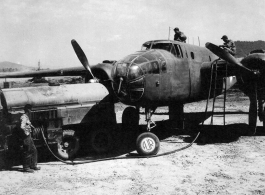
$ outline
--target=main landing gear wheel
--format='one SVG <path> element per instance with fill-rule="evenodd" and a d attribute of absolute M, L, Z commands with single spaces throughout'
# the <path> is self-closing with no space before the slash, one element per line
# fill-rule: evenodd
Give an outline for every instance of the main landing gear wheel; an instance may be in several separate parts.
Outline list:
<path fill-rule="evenodd" d="M 158 152 L 160 148 L 160 142 L 158 138 L 155 134 L 149 132 L 145 132 L 145 133 L 140 134 L 137 139 L 136 144 L 136 149 L 138 153 L 139 154 L 143 156 L 156 155 Z"/>
<path fill-rule="evenodd" d="M 63 136 L 62 140 L 59 144 L 58 142 L 57 152 L 58 156 L 63 159 L 66 160 L 72 159 L 76 154 L 79 149 L 79 140 L 76 136 L 72 135 L 66 135 L 64 136 Z"/>
<path fill-rule="evenodd" d="M 92 149 L 97 153 L 105 153 L 112 149 L 112 143 L 113 142 L 111 132 L 103 129 L 98 129 L 93 131 L 90 136 L 90 141 Z"/>

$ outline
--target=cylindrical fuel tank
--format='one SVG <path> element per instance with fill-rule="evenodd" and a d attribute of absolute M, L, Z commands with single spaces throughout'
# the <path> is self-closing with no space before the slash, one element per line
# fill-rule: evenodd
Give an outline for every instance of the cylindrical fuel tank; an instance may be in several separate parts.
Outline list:
<path fill-rule="evenodd" d="M 105 98 L 109 93 L 105 86 L 101 84 L 97 83 L 85 83 L 83 84 L 77 84 L 56 86 L 52 86 L 30 87 L 22 88 L 2 89 L 1 98 L 1 102 L 4 109 L 17 108 L 23 108 L 27 104 L 34 106 L 32 107 L 61 106 L 75 104 L 83 104 L 95 102 L 98 102 Z"/>

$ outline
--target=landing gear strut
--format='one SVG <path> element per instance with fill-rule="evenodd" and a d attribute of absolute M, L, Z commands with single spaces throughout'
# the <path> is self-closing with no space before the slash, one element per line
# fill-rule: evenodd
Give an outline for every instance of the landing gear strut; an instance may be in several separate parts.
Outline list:
<path fill-rule="evenodd" d="M 136 142 L 136 149 L 138 153 L 139 154 L 143 156 L 156 155 L 158 152 L 160 148 L 160 142 L 157 136 L 149 131 L 157 125 L 152 121 L 151 122 L 151 117 L 155 110 L 156 109 L 146 108 L 145 109 L 145 113 L 147 125 L 147 132 L 145 132 L 139 135 Z"/>
<path fill-rule="evenodd" d="M 259 100 L 258 103 L 258 112 L 259 120 L 262 121 L 263 125 L 263 130 L 265 130 L 265 101 L 263 100 Z"/>

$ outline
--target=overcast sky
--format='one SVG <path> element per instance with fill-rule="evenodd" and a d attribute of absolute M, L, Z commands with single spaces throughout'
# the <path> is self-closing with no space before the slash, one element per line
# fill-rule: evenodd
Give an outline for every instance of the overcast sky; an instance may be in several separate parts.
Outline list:
<path fill-rule="evenodd" d="M 118 60 L 131 53 L 140 50 L 142 43 L 149 40 L 158 39 L 168 39 L 169 32 L 169 28 L 179 27 L 189 38 L 189 44 L 198 44 L 198 35 L 203 46 L 207 42 L 218 44 L 222 44 L 221 36 L 225 34 L 234 41 L 239 40 L 246 41 L 265 40 L 265 0 L 0 0 L 0 62 L 5 61 L 9 61 L 25 65 L 37 67 L 38 60 L 40 60 L 42 68 L 58 68 L 76 66 L 81 66 L 71 46 L 71 39 L 76 39 L 86 54 L 90 64 L 95 64 L 107 59 L 110 60 Z M 170 38 L 173 39 L 173 29 L 170 32 Z"/>

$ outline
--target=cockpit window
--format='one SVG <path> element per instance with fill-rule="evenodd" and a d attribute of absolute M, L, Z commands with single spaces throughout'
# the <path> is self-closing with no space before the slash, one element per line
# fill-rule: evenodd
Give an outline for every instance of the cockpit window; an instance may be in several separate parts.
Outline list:
<path fill-rule="evenodd" d="M 153 61 L 155 62 L 151 62 L 151 66 L 152 68 L 151 69 L 153 74 L 159 74 L 159 63 L 158 65 L 157 61 Z"/>
<path fill-rule="evenodd" d="M 142 50 L 157 49 L 162 49 L 170 52 L 175 56 L 181 58 L 183 58 L 183 55 L 182 50 L 180 46 L 181 45 L 176 44 L 172 44 L 171 42 L 147 42 L 143 44 L 142 49 Z"/>
<path fill-rule="evenodd" d="M 144 75 L 145 74 L 159 74 L 160 69 L 159 67 L 159 63 L 156 61 L 150 61 L 146 63 L 138 64 L 138 65 L 141 69 Z"/>
<path fill-rule="evenodd" d="M 175 44 L 174 43 L 174 47 L 176 51 L 176 54 L 174 54 L 178 57 L 183 58 L 182 50 L 181 49 L 179 45 Z"/>
<path fill-rule="evenodd" d="M 134 63 L 139 64 L 141 64 L 147 62 L 149 61 L 145 58 L 141 56 L 137 57 L 134 61 Z"/>
<path fill-rule="evenodd" d="M 142 49 L 140 50 L 149 50 L 151 48 L 152 44 L 152 42 L 147 42 L 142 45 Z"/>
<path fill-rule="evenodd" d="M 152 49 L 161 49 L 166 50 L 170 52 L 171 50 L 172 44 L 170 43 L 154 43 L 152 47 Z"/>
<path fill-rule="evenodd" d="M 157 49 L 161 49 L 171 52 L 171 51 L 173 47 L 172 48 L 172 43 L 168 42 L 164 43 L 165 42 L 154 42 L 150 41 L 152 42 L 147 42 L 142 45 L 142 50 Z"/>
<path fill-rule="evenodd" d="M 167 71 L 166 63 L 167 62 L 163 61 L 161 63 L 161 71 L 164 73 L 168 72 Z"/>

